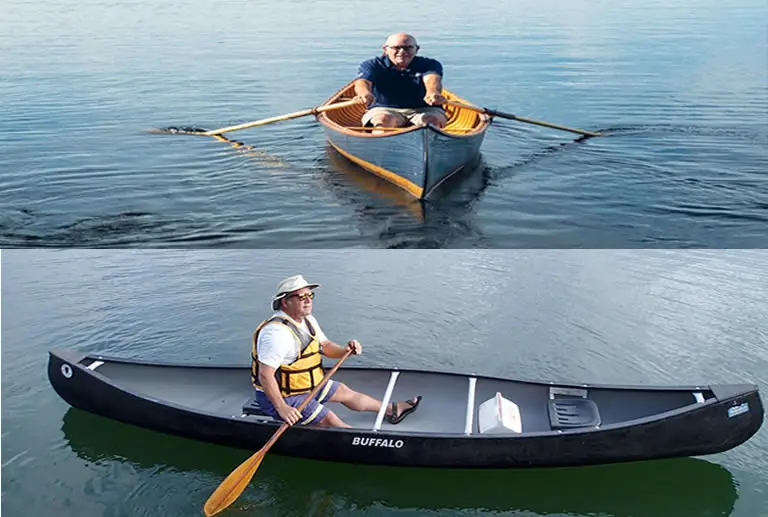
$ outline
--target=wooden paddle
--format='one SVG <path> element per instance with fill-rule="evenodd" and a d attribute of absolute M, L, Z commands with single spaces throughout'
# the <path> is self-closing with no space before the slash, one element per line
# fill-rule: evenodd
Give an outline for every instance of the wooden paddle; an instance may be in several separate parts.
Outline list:
<path fill-rule="evenodd" d="M 269 118 L 259 120 L 247 123 L 196 133 L 205 136 L 213 136 L 228 132 L 245 129 L 253 127 L 265 125 L 276 122 L 290 119 L 299 118 L 305 116 L 339 109 L 359 104 L 358 100 L 351 100 L 334 104 L 326 105 Z"/>
<path fill-rule="evenodd" d="M 218 513 L 225 509 L 235 501 L 244 490 L 259 467 L 266 453 L 289 426 L 285 421 L 273 435 L 265 445 L 230 473 L 211 495 L 204 505 L 204 514 L 209 517 Z M 312 390 L 307 398 L 299 405 L 298 410 L 302 411 L 310 401 L 315 398 L 325 384 L 352 352 L 352 350 L 347 350 L 346 352 L 323 378 L 321 382 Z"/>
<path fill-rule="evenodd" d="M 454 101 L 447 101 L 445 104 L 466 109 L 480 113 L 484 113 L 493 116 L 551 128 L 567 131 L 591 137 L 596 136 L 600 136 L 600 133 L 592 132 L 536 120 L 515 115 L 487 108 L 474 106 Z"/>

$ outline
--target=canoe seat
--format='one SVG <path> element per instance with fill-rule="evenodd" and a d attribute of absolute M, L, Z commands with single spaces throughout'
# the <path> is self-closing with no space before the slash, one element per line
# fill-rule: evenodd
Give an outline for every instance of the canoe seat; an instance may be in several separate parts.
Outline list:
<path fill-rule="evenodd" d="M 263 411 L 254 395 L 245 403 L 242 409 L 244 415 L 251 415 L 271 417 L 272 416 Z"/>
<path fill-rule="evenodd" d="M 595 427 L 600 425 L 601 419 L 596 403 L 590 399 L 584 398 L 572 398 L 558 398 L 550 399 L 548 407 L 551 427 L 555 429 L 587 427 Z"/>

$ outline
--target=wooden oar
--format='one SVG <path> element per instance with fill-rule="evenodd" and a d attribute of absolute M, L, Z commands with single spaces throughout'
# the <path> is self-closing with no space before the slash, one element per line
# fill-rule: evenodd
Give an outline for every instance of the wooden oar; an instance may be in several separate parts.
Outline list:
<path fill-rule="evenodd" d="M 267 452 L 289 426 L 285 421 L 273 435 L 265 445 L 230 473 L 211 495 L 204 505 L 204 514 L 209 517 L 218 513 L 225 509 L 235 501 L 247 486 L 258 468 Z M 297 410 L 302 411 L 306 406 L 319 392 L 325 384 L 353 351 L 348 350 L 324 377 L 320 383 L 314 388 L 306 399 L 299 406 Z"/>
<path fill-rule="evenodd" d="M 253 127 L 265 125 L 276 122 L 291 119 L 298 118 L 309 115 L 340 109 L 358 104 L 360 102 L 356 100 L 352 100 L 334 104 L 321 106 L 279 116 L 259 120 L 247 123 L 196 133 L 205 136 L 213 136 L 228 132 L 245 129 Z"/>
<path fill-rule="evenodd" d="M 493 116 L 522 122 L 571 132 L 591 137 L 596 136 L 600 136 L 600 133 L 587 131 L 546 122 L 523 117 L 487 108 L 474 106 L 454 101 L 447 101 L 445 104 L 466 109 L 480 113 L 484 113 Z"/>

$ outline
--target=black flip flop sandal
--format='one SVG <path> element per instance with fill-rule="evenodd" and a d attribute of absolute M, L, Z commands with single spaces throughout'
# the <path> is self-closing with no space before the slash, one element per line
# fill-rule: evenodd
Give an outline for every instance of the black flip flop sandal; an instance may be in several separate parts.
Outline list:
<path fill-rule="evenodd" d="M 417 396 L 415 401 L 413 404 L 410 400 L 405 402 L 411 405 L 399 414 L 395 415 L 397 408 L 397 403 L 392 401 L 392 411 L 389 417 L 389 422 L 392 424 L 397 424 L 403 420 L 406 416 L 416 410 L 423 396 Z"/>

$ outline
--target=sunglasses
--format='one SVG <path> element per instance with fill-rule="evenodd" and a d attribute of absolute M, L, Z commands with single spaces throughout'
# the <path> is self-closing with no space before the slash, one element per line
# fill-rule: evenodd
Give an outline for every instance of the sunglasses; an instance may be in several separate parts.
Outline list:
<path fill-rule="evenodd" d="M 412 45 L 397 45 L 395 46 L 388 46 L 386 47 L 393 50 L 396 52 L 399 50 L 407 51 L 408 52 L 412 52 L 419 47 Z"/>
<path fill-rule="evenodd" d="M 313 299 L 315 295 L 315 293 L 311 292 L 310 293 L 306 293 L 302 295 L 295 294 L 290 296 L 291 297 L 295 297 L 299 299 L 302 302 Z"/>

